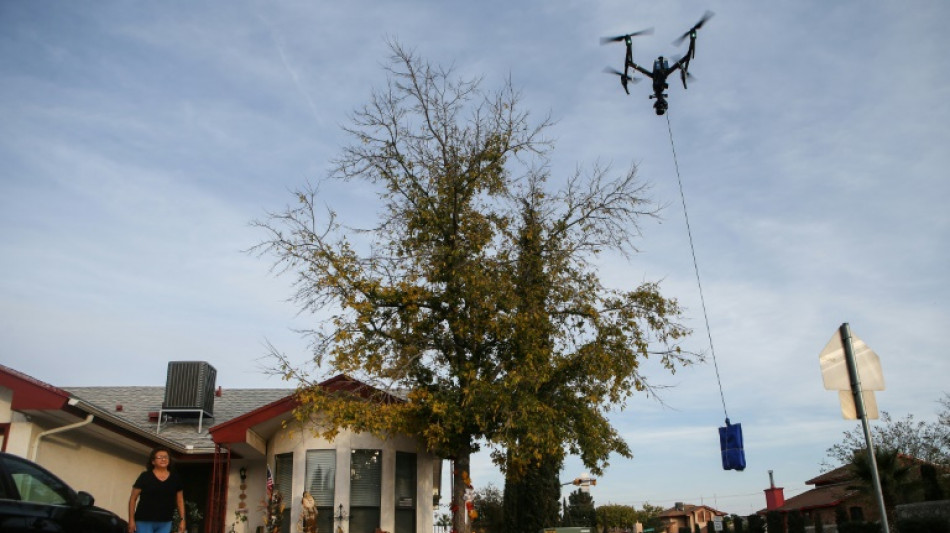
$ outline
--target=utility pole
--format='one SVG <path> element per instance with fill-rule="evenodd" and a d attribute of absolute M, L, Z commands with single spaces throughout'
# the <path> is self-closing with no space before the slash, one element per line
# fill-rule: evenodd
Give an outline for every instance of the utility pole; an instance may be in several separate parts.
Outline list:
<path fill-rule="evenodd" d="M 882 492 L 879 474 L 876 461 L 876 456 L 867 415 L 865 408 L 858 369 L 855 359 L 849 323 L 844 323 L 838 328 L 844 350 L 851 387 L 851 392 L 853 396 L 858 418 L 861 420 L 866 441 L 868 461 L 870 465 L 875 494 L 880 513 L 882 533 L 889 533 L 888 518 Z"/>
<path fill-rule="evenodd" d="M 884 380 L 878 356 L 862 341 L 852 334 L 848 323 L 843 323 L 819 355 L 819 358 L 825 389 L 839 391 L 843 418 L 861 420 L 866 442 L 869 465 L 871 470 L 873 487 L 881 518 L 882 533 L 890 533 L 870 427 L 868 418 L 877 418 L 877 408 L 873 390 L 884 390 Z M 865 400 L 865 391 L 870 400 L 871 414 Z M 862 384 L 862 374 L 865 378 Z"/>

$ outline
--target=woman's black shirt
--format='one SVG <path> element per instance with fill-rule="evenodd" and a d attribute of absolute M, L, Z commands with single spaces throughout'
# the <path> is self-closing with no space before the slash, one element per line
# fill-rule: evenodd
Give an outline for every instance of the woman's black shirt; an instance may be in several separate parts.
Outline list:
<path fill-rule="evenodd" d="M 134 516 L 136 521 L 145 521 L 168 522 L 172 520 L 174 512 L 177 506 L 176 497 L 177 493 L 183 490 L 183 485 L 180 477 L 173 471 L 169 471 L 169 477 L 163 481 L 159 480 L 152 472 L 147 470 L 138 477 L 133 486 L 141 490 L 139 499 Z"/>

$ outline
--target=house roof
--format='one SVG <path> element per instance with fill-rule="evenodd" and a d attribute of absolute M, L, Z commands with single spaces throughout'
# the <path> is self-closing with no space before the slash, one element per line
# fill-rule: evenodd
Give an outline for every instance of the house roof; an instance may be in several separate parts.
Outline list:
<path fill-rule="evenodd" d="M 0 364 L 0 386 L 13 390 L 12 409 L 35 416 L 45 417 L 59 424 L 71 423 L 90 414 L 94 415 L 95 423 L 87 429 L 107 439 L 114 439 L 117 434 L 124 436 L 129 446 L 146 448 L 159 444 L 186 454 L 213 453 L 216 444 L 236 444 L 241 451 L 254 451 L 247 443 L 249 431 L 257 433 L 273 431 L 297 404 L 291 388 L 257 389 L 219 389 L 215 395 L 212 410 L 213 416 L 202 418 L 200 431 L 197 417 L 188 413 L 164 412 L 160 427 L 157 420 L 165 397 L 165 386 L 73 387 L 56 387 Z M 384 403 L 403 401 L 399 396 L 381 390 L 345 375 L 338 375 L 318 384 L 329 392 L 341 392 Z"/>
<path fill-rule="evenodd" d="M 0 385 L 13 391 L 11 409 L 19 411 L 53 409 L 60 409 L 68 403 L 69 395 L 65 391 L 8 367 L 0 364 Z"/>
<path fill-rule="evenodd" d="M 216 425 L 209 429 L 215 442 L 220 444 L 241 443 L 246 441 L 246 431 L 264 427 L 268 422 L 279 419 L 298 405 L 295 396 L 288 395 Z M 396 395 L 381 390 L 345 375 L 341 374 L 317 384 L 330 394 L 340 392 L 357 396 L 364 399 L 387 403 L 405 401 Z"/>
<path fill-rule="evenodd" d="M 163 404 L 165 387 L 159 386 L 146 387 L 70 387 L 65 389 L 69 394 L 99 411 L 127 424 L 148 436 L 153 436 L 168 440 L 186 449 L 213 449 L 215 444 L 210 431 L 211 427 L 225 422 L 292 394 L 293 389 L 221 389 L 221 395 L 214 398 L 213 418 L 203 418 L 201 431 L 197 431 L 197 419 L 177 417 L 172 412 L 167 420 L 163 420 L 160 430 L 156 418 L 150 415 L 158 413 Z"/>
<path fill-rule="evenodd" d="M 815 486 L 814 488 L 785 500 L 783 505 L 773 510 L 787 512 L 797 510 L 801 511 L 813 509 L 833 507 L 844 501 L 854 497 L 859 491 L 849 487 L 853 484 L 854 476 L 851 465 L 843 465 L 806 481 L 806 484 Z M 763 514 L 770 509 L 760 509 L 757 514 Z"/>
<path fill-rule="evenodd" d="M 853 479 L 854 475 L 850 465 L 844 465 L 824 473 L 805 482 L 810 485 L 820 486 L 839 483 Z"/>
<path fill-rule="evenodd" d="M 785 501 L 783 505 L 775 510 L 781 511 L 806 510 L 833 507 L 846 500 L 851 498 L 859 492 L 851 488 L 848 482 L 834 484 L 825 484 L 795 496 Z"/>
<path fill-rule="evenodd" d="M 681 509 L 674 507 L 665 510 L 656 515 L 661 518 L 674 518 L 676 517 L 692 515 L 695 511 L 704 509 L 718 516 L 725 516 L 727 513 L 705 505 L 700 505 L 684 504 Z"/>

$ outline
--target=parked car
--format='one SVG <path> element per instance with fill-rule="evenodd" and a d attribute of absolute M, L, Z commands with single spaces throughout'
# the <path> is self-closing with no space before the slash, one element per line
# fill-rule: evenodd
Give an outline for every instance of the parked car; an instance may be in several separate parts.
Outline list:
<path fill-rule="evenodd" d="M 94 506 L 94 496 L 84 491 L 76 492 L 60 479 L 39 465 L 18 456 L 0 452 L 0 533 L 126 533 L 127 522 L 110 511 Z"/>

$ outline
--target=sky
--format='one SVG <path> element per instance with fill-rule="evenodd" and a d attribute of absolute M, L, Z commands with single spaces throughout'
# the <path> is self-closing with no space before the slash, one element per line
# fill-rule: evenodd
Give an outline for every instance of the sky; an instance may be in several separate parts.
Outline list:
<path fill-rule="evenodd" d="M 708 353 L 711 336 L 727 414 L 744 429 L 747 470 L 721 470 L 717 431 L 725 416 L 713 360 L 668 375 L 652 368 L 653 382 L 664 387 L 659 399 L 637 395 L 610 419 L 632 448 L 634 458 L 615 457 L 591 491 L 597 504 L 705 504 L 740 515 L 764 508 L 769 469 L 788 498 L 805 490 L 831 446 L 859 424 L 841 418 L 836 392 L 823 389 L 817 355 L 844 322 L 880 356 L 887 389 L 876 394 L 879 407 L 894 415 L 933 420 L 950 374 L 945 335 L 949 322 L 950 78 L 944 48 L 950 5 L 940 0 L 759 2 L 748 0 L 693 2 L 543 0 L 470 2 L 413 0 L 332 2 L 256 1 L 85 2 L 0 0 L 0 363 L 57 386 L 163 385 L 168 360 L 208 360 L 225 388 L 290 386 L 262 372 L 270 343 L 297 362 L 307 360 L 307 344 L 296 331 L 320 320 L 290 303 L 292 276 L 274 273 L 270 259 L 246 251 L 266 237 L 250 223 L 293 202 L 292 190 L 324 178 L 347 139 L 342 129 L 373 88 L 384 86 L 388 40 L 396 40 L 426 59 L 498 89 L 509 77 L 535 121 L 551 115 L 556 148 L 551 161 L 553 182 L 600 162 L 621 174 L 633 165 L 663 211 L 661 220 L 645 220 L 632 258 L 604 256 L 597 265 L 606 285 L 620 289 L 653 280 L 686 307 L 685 322 L 695 330 L 687 346 Z M 671 79 L 668 116 L 654 115 L 647 82 L 632 86 L 629 97 L 603 67 L 623 67 L 623 45 L 600 46 L 598 38 L 654 27 L 655 33 L 634 41 L 634 61 L 645 64 L 686 51 L 670 43 L 708 10 L 716 14 L 699 32 L 689 91 Z M 329 186 L 324 199 L 351 222 L 374 217 L 382 203 L 369 190 Z M 471 468 L 475 488 L 503 481 L 484 453 Z M 709 323 L 707 334 L 677 177 L 678 165 Z M 585 471 L 579 461 L 569 458 L 562 476 L 567 482 Z"/>

